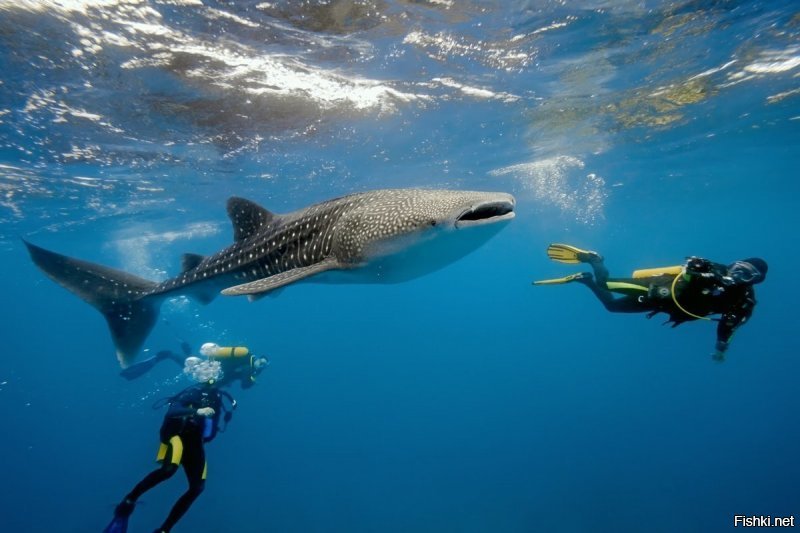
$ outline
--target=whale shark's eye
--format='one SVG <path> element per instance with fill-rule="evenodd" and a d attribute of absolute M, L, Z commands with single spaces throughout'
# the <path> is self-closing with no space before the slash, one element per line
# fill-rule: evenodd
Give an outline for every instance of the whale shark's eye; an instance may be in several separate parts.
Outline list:
<path fill-rule="evenodd" d="M 431 220 L 430 223 L 431 226 L 436 226 L 437 222 L 435 220 Z"/>

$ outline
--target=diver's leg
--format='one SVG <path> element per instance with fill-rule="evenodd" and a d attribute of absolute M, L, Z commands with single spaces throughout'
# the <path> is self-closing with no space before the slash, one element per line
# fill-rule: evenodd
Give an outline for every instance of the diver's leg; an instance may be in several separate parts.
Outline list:
<path fill-rule="evenodd" d="M 185 356 L 181 356 L 181 355 L 168 350 L 165 350 L 158 353 L 156 357 L 160 359 L 169 359 L 176 363 L 179 367 L 183 368 L 185 361 Z"/>
<path fill-rule="evenodd" d="M 593 251 L 577 253 L 577 257 L 580 262 L 591 265 L 594 275 L 594 280 L 590 275 L 578 280 L 591 290 L 609 312 L 630 313 L 644 312 L 650 310 L 646 303 L 646 298 L 641 298 L 641 295 L 632 296 L 626 295 L 617 298 L 608 287 L 609 273 L 604 264 L 604 257 Z M 629 283 L 636 280 L 614 280 Z M 633 284 L 640 285 L 638 282 Z"/>
<path fill-rule="evenodd" d="M 159 468 L 151 472 L 142 479 L 126 497 L 125 501 L 135 502 L 140 496 L 157 485 L 173 476 L 177 470 L 181 462 L 183 453 L 183 443 L 179 436 L 172 436 L 166 444 L 162 443 L 158 455 L 158 460 L 162 463 Z"/>
<path fill-rule="evenodd" d="M 157 459 L 162 463 L 160 467 L 146 475 L 123 499 L 115 508 L 115 517 L 127 517 L 131 515 L 135 507 L 136 502 L 140 496 L 157 485 L 173 476 L 177 470 L 180 463 L 182 451 L 183 447 L 179 437 L 175 436 L 170 439 L 168 443 L 162 443 L 159 450 Z"/>
<path fill-rule="evenodd" d="M 619 298 L 615 297 L 614 293 L 608 289 L 608 272 L 599 260 L 600 270 L 592 263 L 596 276 L 600 275 L 598 281 L 587 275 L 581 279 L 575 280 L 588 287 L 609 312 L 632 313 L 645 312 L 651 310 L 651 307 L 647 305 L 647 301 L 646 297 L 625 295 Z M 645 295 L 647 291 L 643 291 Z"/>
<path fill-rule="evenodd" d="M 604 258 L 595 252 L 589 252 L 585 254 L 579 254 L 579 259 L 584 263 L 591 265 L 596 282 L 600 287 L 604 287 L 609 278 L 609 273 L 607 269 L 604 265 Z"/>
<path fill-rule="evenodd" d="M 126 496 L 126 500 L 135 502 L 140 496 L 157 485 L 171 477 L 177 470 L 177 466 L 171 463 L 164 465 L 150 473 L 136 485 L 132 491 Z"/>
<path fill-rule="evenodd" d="M 200 437 L 187 446 L 186 452 L 182 463 L 186 474 L 189 485 L 187 490 L 177 501 L 171 510 L 167 518 L 158 531 L 165 533 L 169 533 L 174 526 L 183 516 L 188 510 L 197 497 L 203 492 L 205 484 L 206 466 L 205 456 L 202 441 L 202 437 Z"/>

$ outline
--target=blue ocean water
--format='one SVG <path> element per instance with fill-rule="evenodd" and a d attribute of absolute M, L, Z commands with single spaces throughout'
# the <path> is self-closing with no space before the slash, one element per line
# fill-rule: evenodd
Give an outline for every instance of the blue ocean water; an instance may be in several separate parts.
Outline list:
<path fill-rule="evenodd" d="M 279 213 L 352 192 L 393 186 L 506 191 L 517 196 L 517 219 L 468 257 L 425 277 L 397 285 L 297 285 L 257 302 L 221 297 L 206 307 L 181 297 L 168 300 L 141 357 L 188 342 L 246 345 L 272 362 L 252 390 L 231 389 L 241 404 L 228 431 L 208 446 L 209 474 L 206 490 L 175 532 L 707 532 L 733 529 L 735 515 L 798 516 L 800 477 L 795 300 L 800 296 L 790 274 L 799 257 L 791 248 L 798 223 L 797 156 L 800 152 L 800 17 L 793 2 L 748 1 L 608 2 L 336 1 L 217 2 L 202 0 L 0 1 L 0 291 L 3 295 L 0 394 L 4 425 L 0 448 L 0 513 L 3 531 L 101 531 L 120 498 L 153 466 L 162 414 L 152 403 L 188 385 L 177 367 L 165 362 L 137 381 L 123 380 L 105 322 L 96 311 L 46 278 L 30 261 L 21 240 L 160 281 L 178 272 L 183 252 L 211 254 L 232 242 L 224 200 L 240 195 Z M 771 263 L 753 318 L 737 334 L 724 364 L 713 363 L 714 325 L 696 322 L 673 329 L 639 315 L 611 315 L 581 286 L 533 287 L 529 282 L 576 271 L 549 261 L 543 251 L 550 242 L 567 242 L 601 251 L 612 274 L 623 276 L 638 268 L 676 264 L 695 254 L 721 262 L 759 255 Z M 180 474 L 146 495 L 130 522 L 133 533 L 155 529 L 186 485 Z"/>

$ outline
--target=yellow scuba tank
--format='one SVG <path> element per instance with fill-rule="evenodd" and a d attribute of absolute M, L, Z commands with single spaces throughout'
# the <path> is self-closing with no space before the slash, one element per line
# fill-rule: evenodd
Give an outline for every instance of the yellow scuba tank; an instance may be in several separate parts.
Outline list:
<path fill-rule="evenodd" d="M 678 283 L 683 277 L 685 270 L 683 265 L 676 265 L 678 266 L 659 267 L 635 270 L 632 274 L 633 279 L 638 279 L 662 276 L 663 275 L 670 275 L 674 276 L 669 289 L 669 295 L 676 306 L 680 311 L 689 316 L 696 319 L 707 320 L 712 320 L 705 316 L 701 316 L 693 313 L 684 308 L 678 300 L 677 295 L 676 287 Z"/>
<path fill-rule="evenodd" d="M 248 356 L 250 353 L 248 347 L 236 346 L 228 347 L 220 346 L 214 343 L 204 343 L 200 349 L 200 353 L 205 356 L 211 358 L 236 358 Z"/>
<path fill-rule="evenodd" d="M 678 265 L 679 266 L 659 267 L 635 270 L 632 275 L 632 277 L 637 279 L 641 278 L 654 277 L 662 275 L 680 275 L 684 266 Z"/>

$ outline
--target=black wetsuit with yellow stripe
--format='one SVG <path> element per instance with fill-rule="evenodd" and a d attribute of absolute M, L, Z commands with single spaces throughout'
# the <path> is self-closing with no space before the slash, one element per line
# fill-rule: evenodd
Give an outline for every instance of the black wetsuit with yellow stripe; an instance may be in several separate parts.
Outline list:
<path fill-rule="evenodd" d="M 144 493 L 174 475 L 179 466 L 183 466 L 189 485 L 188 489 L 176 502 L 159 531 L 168 532 L 186 512 L 194 501 L 204 490 L 207 468 L 205 456 L 204 443 L 212 440 L 218 431 L 219 417 L 223 410 L 223 395 L 232 401 L 229 395 L 208 384 L 202 384 L 189 387 L 169 400 L 169 409 L 162 424 L 160 432 L 160 444 L 157 457 L 162 466 L 145 476 L 126 497 L 126 501 L 134 502 Z M 208 417 L 198 414 L 197 410 L 206 407 L 214 409 L 214 415 Z M 207 423 L 211 425 L 207 430 Z"/>
<path fill-rule="evenodd" d="M 588 286 L 609 311 L 627 313 L 648 312 L 650 317 L 660 312 L 668 314 L 673 327 L 685 322 L 700 319 L 706 319 L 710 315 L 721 315 L 718 320 L 716 350 L 724 352 L 734 332 L 750 318 L 756 304 L 755 293 L 752 284 L 736 282 L 727 277 L 728 266 L 701 259 L 703 266 L 702 271 L 684 268 L 680 274 L 669 274 L 640 278 L 610 278 L 601 259 L 591 262 L 594 272 L 594 280 L 590 276 L 579 280 Z M 614 297 L 618 293 L 623 297 Z"/>

